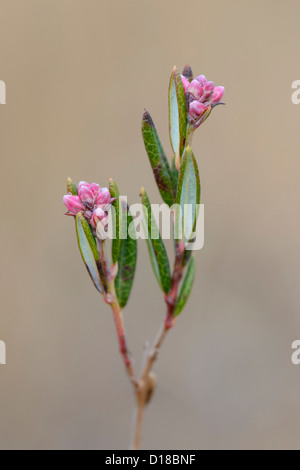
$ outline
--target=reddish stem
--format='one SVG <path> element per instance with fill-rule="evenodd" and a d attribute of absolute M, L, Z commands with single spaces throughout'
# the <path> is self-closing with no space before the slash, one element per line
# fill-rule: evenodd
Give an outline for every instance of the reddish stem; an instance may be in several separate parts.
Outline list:
<path fill-rule="evenodd" d="M 125 328 L 124 323 L 122 310 L 117 300 L 115 292 L 114 284 L 114 280 L 109 282 L 108 283 L 108 294 L 109 298 L 105 300 L 111 307 L 113 312 L 117 335 L 118 337 L 119 349 L 126 369 L 130 380 L 134 384 L 136 384 L 136 380 L 131 357 L 127 344 Z"/>
<path fill-rule="evenodd" d="M 173 273 L 170 292 L 164 297 L 167 305 L 167 311 L 165 319 L 154 343 L 148 354 L 145 365 L 140 377 L 136 391 L 137 405 L 136 412 L 135 431 L 133 443 L 133 449 L 138 450 L 140 447 L 141 433 L 145 407 L 147 403 L 147 398 L 151 381 L 149 380 L 153 365 L 158 355 L 159 350 L 162 344 L 168 330 L 173 327 L 175 323 L 174 312 L 177 300 L 179 286 L 183 275 L 184 269 L 183 263 L 184 247 L 180 244 L 177 243 L 175 251 L 175 260 Z"/>

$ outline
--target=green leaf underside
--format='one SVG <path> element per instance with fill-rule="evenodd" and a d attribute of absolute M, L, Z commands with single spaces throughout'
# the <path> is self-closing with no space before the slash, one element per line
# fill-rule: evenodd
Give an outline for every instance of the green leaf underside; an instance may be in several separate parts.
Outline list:
<path fill-rule="evenodd" d="M 187 268 L 186 274 L 182 283 L 182 284 L 175 309 L 174 314 L 175 317 L 179 315 L 183 309 L 188 299 L 191 292 L 194 280 L 195 274 L 195 261 L 193 257 L 192 257 Z"/>
<path fill-rule="evenodd" d="M 178 171 L 175 164 L 175 155 L 172 159 L 172 174 L 174 187 L 177 188 L 178 184 Z"/>
<path fill-rule="evenodd" d="M 143 188 L 141 192 L 142 201 L 144 208 L 144 214 L 147 221 L 147 227 L 145 227 L 146 233 L 146 239 L 151 262 L 153 270 L 158 282 L 164 293 L 168 293 L 171 286 L 171 275 L 169 262 L 166 250 L 162 240 L 154 217 L 151 209 L 151 205 L 147 194 Z M 150 237 L 152 233 L 153 238 Z"/>
<path fill-rule="evenodd" d="M 185 250 L 183 257 L 182 266 L 185 267 L 189 262 L 193 253 L 193 251 L 191 250 Z"/>
<path fill-rule="evenodd" d="M 121 308 L 125 307 L 128 301 L 133 283 L 136 268 L 137 254 L 137 241 L 133 239 L 128 236 L 128 230 L 129 226 L 133 220 L 132 216 L 127 212 L 127 238 L 121 240 L 120 252 L 118 260 L 118 273 L 115 280 L 115 287 L 118 300 Z"/>
<path fill-rule="evenodd" d="M 180 136 L 179 131 L 179 117 L 177 97 L 175 80 L 174 79 L 174 75 L 172 75 L 170 86 L 170 130 L 171 144 L 175 155 L 179 155 Z"/>
<path fill-rule="evenodd" d="M 97 244 L 90 227 L 88 223 L 81 212 L 76 217 L 75 225 L 79 249 L 83 260 L 90 276 L 97 290 L 101 293 L 103 292 L 103 284 L 100 275 L 99 271 L 100 265 L 100 259 L 97 247 Z"/>
<path fill-rule="evenodd" d="M 158 265 L 153 247 L 151 240 L 146 239 L 150 260 L 153 270 L 155 276 L 160 287 L 162 288 L 161 280 Z M 149 232 L 148 231 L 148 227 L 144 218 L 142 221 L 143 228 L 145 233 Z M 146 209 L 145 208 L 144 214 L 146 213 Z"/>
<path fill-rule="evenodd" d="M 200 203 L 200 181 L 198 167 L 191 148 L 188 146 L 185 151 L 181 163 L 178 181 L 177 198 L 176 203 L 180 205 L 182 218 L 181 222 L 182 230 L 182 239 L 184 238 L 186 243 L 191 239 L 192 233 L 195 229 L 198 215 L 198 206 Z M 180 224 L 180 219 L 176 215 L 176 224 Z M 178 233 L 180 236 L 180 228 Z"/>
<path fill-rule="evenodd" d="M 109 190 L 112 198 L 117 198 L 112 205 L 115 211 L 115 217 L 113 217 L 113 233 L 114 237 L 112 241 L 112 258 L 114 265 L 118 260 L 119 257 L 121 246 L 122 218 L 120 222 L 120 214 L 122 214 L 120 196 L 118 188 L 115 182 L 111 179 L 109 183 Z"/>
<path fill-rule="evenodd" d="M 71 179 L 72 178 L 68 178 L 67 185 L 67 189 L 68 193 L 70 193 L 75 196 L 78 195 L 78 189 L 76 185 Z"/>
<path fill-rule="evenodd" d="M 172 172 L 161 143 L 152 119 L 148 111 L 144 112 L 142 124 L 142 133 L 146 151 L 150 162 L 159 191 L 164 202 L 170 206 L 174 203 L 176 187 L 173 183 L 173 177 Z"/>
<path fill-rule="evenodd" d="M 169 117 L 170 139 L 173 151 L 176 157 L 181 157 L 184 151 L 186 139 L 187 125 L 187 119 L 186 102 L 184 90 L 181 77 L 176 68 L 174 68 L 171 76 L 169 88 Z"/>

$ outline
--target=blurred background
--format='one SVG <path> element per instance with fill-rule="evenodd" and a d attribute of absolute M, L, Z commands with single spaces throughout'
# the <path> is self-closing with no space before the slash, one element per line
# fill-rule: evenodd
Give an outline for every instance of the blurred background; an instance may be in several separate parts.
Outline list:
<path fill-rule="evenodd" d="M 300 106 L 291 104 L 291 82 L 300 78 L 299 45 L 299 1 L 218 0 L 204 1 L 86 0 L 0 0 L 0 79 L 7 83 L 7 104 L 0 109 L 1 161 L 1 296 L 0 337 L 7 345 L 7 366 L 0 366 L 0 449 L 124 449 L 128 448 L 133 398 L 118 352 L 112 316 L 91 283 L 79 255 L 72 219 L 65 217 L 62 201 L 68 176 L 106 185 L 111 175 L 132 204 L 139 201 L 139 190 L 143 184 L 154 202 L 161 202 L 141 139 L 140 126 L 144 107 L 149 108 L 169 157 L 167 90 L 172 67 L 190 63 L 196 75 L 203 73 L 225 88 L 226 107 L 218 107 L 194 136 L 193 149 L 198 159 L 202 183 L 202 201 L 205 205 L 205 248 L 196 254 L 197 277 L 188 306 L 169 335 L 154 369 L 160 380 L 144 426 L 143 447 L 147 449 L 300 449 L 300 368 L 291 364 L 291 342 L 300 338 L 299 159 Z M 130 346 L 139 366 L 144 340 L 152 340 L 164 314 L 164 303 L 150 266 L 146 245 L 141 241 L 135 285 L 125 315 Z"/>

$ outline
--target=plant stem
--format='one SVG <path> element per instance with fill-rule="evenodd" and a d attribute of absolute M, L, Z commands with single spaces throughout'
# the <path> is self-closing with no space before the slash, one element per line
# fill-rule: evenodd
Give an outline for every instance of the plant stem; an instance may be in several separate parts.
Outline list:
<path fill-rule="evenodd" d="M 141 438 L 144 415 L 146 406 L 150 400 L 156 383 L 152 370 L 162 344 L 169 329 L 175 324 L 175 320 L 173 316 L 176 305 L 178 293 L 178 289 L 184 272 L 183 261 L 184 248 L 180 243 L 176 243 L 175 252 L 175 260 L 170 291 L 165 297 L 165 301 L 167 305 L 167 312 L 163 323 L 151 348 L 147 348 L 147 354 L 144 366 L 139 379 L 136 378 L 131 358 L 127 344 L 125 329 L 122 310 L 117 299 L 114 282 L 114 276 L 110 271 L 108 267 L 106 257 L 101 243 L 100 247 L 101 261 L 107 281 L 107 291 L 104 295 L 104 299 L 112 308 L 118 339 L 121 356 L 134 391 L 136 400 L 134 430 L 132 449 L 136 450 L 140 449 Z"/>
<path fill-rule="evenodd" d="M 131 383 L 136 387 L 136 380 L 132 362 L 127 343 L 125 328 L 122 309 L 118 301 L 115 289 L 115 279 L 116 273 L 115 266 L 109 267 L 107 260 L 104 243 L 99 240 L 97 240 L 101 263 L 102 268 L 104 272 L 106 283 L 106 290 L 103 294 L 105 302 L 110 305 L 113 313 L 118 339 L 120 353 Z"/>
<path fill-rule="evenodd" d="M 125 366 L 130 380 L 134 385 L 135 381 L 135 376 L 131 359 L 127 344 L 124 323 L 122 310 L 119 310 L 119 304 L 115 307 L 111 305 L 113 310 L 115 323 L 118 337 L 119 345 L 120 352 Z"/>
<path fill-rule="evenodd" d="M 177 300 L 179 286 L 183 275 L 184 269 L 182 264 L 183 258 L 183 251 L 180 244 L 177 242 L 175 250 L 176 253 L 170 293 L 164 297 L 167 305 L 167 311 L 165 319 L 151 348 L 148 352 L 145 364 L 140 377 L 136 391 L 136 398 L 135 425 L 133 443 L 133 449 L 136 450 L 140 449 L 141 434 L 144 415 L 146 405 L 149 401 L 155 385 L 151 379 L 151 372 L 155 361 L 156 361 L 159 351 L 169 329 L 175 324 L 175 320 L 173 316 Z"/>
<path fill-rule="evenodd" d="M 127 343 L 123 314 L 122 310 L 117 300 L 114 284 L 114 280 L 108 282 L 108 292 L 109 298 L 105 300 L 108 302 L 112 309 L 114 317 L 118 339 L 120 353 L 127 372 L 129 378 L 131 383 L 136 387 L 136 380 L 132 362 Z"/>
<path fill-rule="evenodd" d="M 135 409 L 134 428 L 134 432 L 132 450 L 138 450 L 140 449 L 140 445 L 142 432 L 143 421 L 146 401 L 145 396 L 145 389 L 141 389 L 136 391 L 136 405 Z"/>

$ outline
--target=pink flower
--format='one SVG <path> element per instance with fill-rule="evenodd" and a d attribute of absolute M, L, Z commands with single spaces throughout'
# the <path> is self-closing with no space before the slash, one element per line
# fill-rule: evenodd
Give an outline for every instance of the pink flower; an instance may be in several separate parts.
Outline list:
<path fill-rule="evenodd" d="M 111 196 L 109 191 L 108 188 L 102 188 L 102 190 L 97 194 L 96 199 L 96 204 L 99 205 L 104 205 L 104 206 L 111 203 Z"/>
<path fill-rule="evenodd" d="M 92 226 L 94 233 L 96 233 L 97 224 L 100 220 L 106 230 L 107 228 L 107 213 L 109 210 L 112 203 L 115 199 L 112 199 L 108 187 L 101 188 L 98 184 L 92 183 L 91 185 L 85 181 L 81 181 L 78 186 L 78 196 L 70 194 L 64 196 L 63 201 L 69 211 L 65 214 L 67 215 L 75 216 L 80 212 L 82 212 L 85 218 Z"/>
<path fill-rule="evenodd" d="M 212 107 L 210 106 L 206 107 L 203 103 L 201 103 L 198 101 L 193 101 L 190 106 L 189 111 L 189 121 L 193 128 L 194 129 L 198 128 L 208 117 L 210 115 Z"/>
<path fill-rule="evenodd" d="M 214 86 L 214 82 L 207 80 L 206 76 L 200 75 L 190 82 L 185 76 L 181 76 L 185 92 L 188 112 L 188 121 L 192 128 L 195 129 L 201 125 L 207 118 L 214 107 L 221 102 L 224 94 L 224 87 L 220 86 Z"/>
<path fill-rule="evenodd" d="M 81 200 L 85 205 L 86 207 L 93 208 L 95 196 L 94 192 L 92 189 L 91 185 L 85 182 L 80 182 L 78 186 L 78 195 Z"/>
<path fill-rule="evenodd" d="M 78 212 L 84 211 L 84 206 L 81 201 L 79 197 L 80 196 L 66 195 L 65 195 L 63 199 L 63 201 L 68 210 L 71 216 L 72 215 L 76 216 Z"/>
<path fill-rule="evenodd" d="M 214 83 L 211 81 L 209 81 L 204 84 L 204 100 L 209 100 L 214 90 Z"/>
<path fill-rule="evenodd" d="M 224 87 L 222 86 L 218 86 L 216 87 L 215 87 L 212 95 L 211 98 L 212 103 L 216 104 L 220 102 L 223 97 L 224 93 Z"/>
<path fill-rule="evenodd" d="M 192 95 L 196 100 L 200 100 L 202 96 L 204 91 L 203 87 L 200 83 L 200 82 L 196 80 L 192 80 L 187 89 L 187 92 Z"/>
<path fill-rule="evenodd" d="M 94 195 L 98 195 L 101 189 L 99 185 L 95 183 L 92 183 L 90 187 Z"/>
<path fill-rule="evenodd" d="M 99 239 L 104 240 L 107 238 L 108 219 L 107 214 L 101 207 L 97 207 L 99 208 L 95 209 L 91 217 L 91 221 L 90 222 L 93 229 Z"/>
<path fill-rule="evenodd" d="M 103 221 L 103 224 L 106 225 L 107 223 L 107 215 L 105 211 L 100 207 L 97 207 L 92 213 L 90 222 L 92 227 L 95 228 L 96 228 L 99 221 Z"/>
<path fill-rule="evenodd" d="M 196 101 L 196 100 L 192 102 L 191 103 L 189 107 L 189 112 L 191 119 L 192 119 L 196 122 L 203 114 L 206 110 L 207 109 L 204 104 L 199 101 Z"/>
<path fill-rule="evenodd" d="M 202 86 L 207 83 L 207 79 L 205 75 L 200 75 L 196 77 L 195 80 L 199 81 L 199 84 L 200 82 Z"/>

